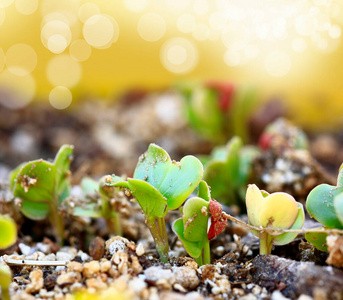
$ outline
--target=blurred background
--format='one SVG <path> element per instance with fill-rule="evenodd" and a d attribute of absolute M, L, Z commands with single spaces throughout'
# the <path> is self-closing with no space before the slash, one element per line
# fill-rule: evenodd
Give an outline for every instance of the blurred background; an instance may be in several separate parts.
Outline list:
<path fill-rule="evenodd" d="M 342 34 L 343 2 L 335 0 L 266 0 L 260 1 L 244 0 L 240 1 L 220 0 L 126 0 L 120 1 L 92 0 L 0 0 L 0 67 L 1 103 L 7 107 L 16 108 L 25 107 L 30 101 L 46 101 L 56 109 L 66 109 L 73 103 L 87 98 L 112 99 L 129 90 L 136 89 L 155 90 L 168 88 L 177 81 L 188 79 L 204 80 L 217 79 L 229 81 L 239 84 L 250 84 L 256 88 L 262 101 L 272 97 L 282 98 L 298 123 L 307 126 L 332 126 L 341 121 L 343 86 L 341 82 L 343 75 Z"/>
<path fill-rule="evenodd" d="M 84 168 L 98 174 L 109 171 L 114 156 L 117 160 L 116 167 L 121 171 L 133 170 L 138 154 L 143 152 L 152 140 L 178 156 L 188 153 L 209 153 L 214 145 L 225 144 L 229 136 L 238 135 L 246 141 L 259 135 L 267 123 L 279 116 L 285 115 L 307 131 L 339 130 L 342 126 L 343 106 L 343 49 L 342 40 L 343 2 L 336 0 L 259 0 L 125 0 L 119 1 L 97 0 L 0 0 L 0 159 L 6 166 L 4 173 L 24 159 L 35 159 L 37 155 L 52 157 L 62 143 L 76 144 L 76 151 L 88 154 L 76 164 L 81 168 L 88 158 L 99 159 L 93 165 Z M 128 156 L 133 161 L 128 168 L 119 168 L 127 163 L 123 158 Z M 196 131 L 197 135 L 189 132 L 189 127 Z M 332 140 L 323 144 L 331 146 Z"/>

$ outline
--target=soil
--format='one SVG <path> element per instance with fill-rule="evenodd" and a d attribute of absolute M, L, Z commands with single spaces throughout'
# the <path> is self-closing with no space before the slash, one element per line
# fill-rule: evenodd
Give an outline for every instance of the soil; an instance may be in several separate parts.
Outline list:
<path fill-rule="evenodd" d="M 171 231 L 170 224 L 181 215 L 178 210 L 168 213 L 166 221 L 170 247 L 170 262 L 166 264 L 160 262 L 151 236 L 139 206 L 132 197 L 119 192 L 115 198 L 123 230 L 123 236 L 112 236 L 107 227 L 105 220 L 71 216 L 68 206 L 63 207 L 61 211 L 66 223 L 64 236 L 66 245 L 62 247 L 56 243 L 49 221 L 33 221 L 26 218 L 19 211 L 18 200 L 14 198 L 8 184 L 8 172 L 23 161 L 41 158 L 52 158 L 62 144 L 75 144 L 74 160 L 71 167 L 73 190 L 69 202 L 84 201 L 80 192 L 80 179 L 86 176 L 96 179 L 106 174 L 132 174 L 140 154 L 146 150 L 150 142 L 155 142 L 167 150 L 176 161 L 186 154 L 208 154 L 214 145 L 200 138 L 188 127 L 179 109 L 183 102 L 177 95 L 168 92 L 159 94 L 138 94 L 119 103 L 101 103 L 93 101 L 86 101 L 67 112 L 58 112 L 39 102 L 21 110 L 9 110 L 0 106 L 0 213 L 10 215 L 18 224 L 18 239 L 16 244 L 7 249 L 0 250 L 0 263 L 6 263 L 12 268 L 13 280 L 10 289 L 11 299 L 68 299 L 80 292 L 103 295 L 104 299 L 116 296 L 120 299 L 274 299 L 343 299 L 343 241 L 341 237 L 331 237 L 330 253 L 321 252 L 308 243 L 301 235 L 289 245 L 274 247 L 271 255 L 260 257 L 258 240 L 244 227 L 230 222 L 223 233 L 211 241 L 211 264 L 199 267 L 186 253 L 181 243 Z M 343 158 L 341 148 L 343 138 L 337 133 L 310 133 L 310 151 L 275 145 L 261 154 L 254 163 L 250 181 L 269 192 L 286 191 L 304 204 L 309 190 L 321 183 L 334 184 L 336 173 Z M 235 206 L 224 207 L 224 211 L 247 223 L 245 211 Z M 307 218 L 304 228 L 316 227 L 316 222 Z M 163 107 L 172 107 L 174 114 Z M 257 140 L 255 135 L 250 140 Z"/>

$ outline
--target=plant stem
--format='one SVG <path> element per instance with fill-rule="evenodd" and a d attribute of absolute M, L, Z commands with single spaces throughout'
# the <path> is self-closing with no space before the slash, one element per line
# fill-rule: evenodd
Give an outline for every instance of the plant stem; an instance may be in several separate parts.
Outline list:
<path fill-rule="evenodd" d="M 211 263 L 210 248 L 210 243 L 208 239 L 206 239 L 208 238 L 204 239 L 203 244 L 204 242 L 204 246 L 202 251 L 203 257 L 203 264 L 209 264 Z"/>
<path fill-rule="evenodd" d="M 270 235 L 266 232 L 261 232 L 259 233 L 260 243 L 260 255 L 267 255 L 271 254 L 272 246 L 272 236 Z"/>
<path fill-rule="evenodd" d="M 202 259 L 203 254 L 202 256 L 203 253 L 201 253 L 201 255 L 199 257 L 195 258 L 195 260 L 198 265 L 198 266 L 202 266 L 203 264 L 203 257 Z"/>
<path fill-rule="evenodd" d="M 156 247 L 158 253 L 162 262 L 167 263 L 169 258 L 168 254 L 169 250 L 168 236 L 167 235 L 164 218 L 152 217 L 147 217 L 146 219 L 146 223 L 153 237 Z"/>
<path fill-rule="evenodd" d="M 54 199 L 55 200 L 50 207 L 51 223 L 53 225 L 57 242 L 61 245 L 63 245 L 64 228 L 64 224 L 63 217 L 59 214 L 58 209 L 58 202 Z"/>

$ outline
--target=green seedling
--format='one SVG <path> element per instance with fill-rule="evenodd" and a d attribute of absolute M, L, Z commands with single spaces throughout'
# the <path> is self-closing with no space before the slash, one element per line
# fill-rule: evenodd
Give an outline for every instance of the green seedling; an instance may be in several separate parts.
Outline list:
<path fill-rule="evenodd" d="M 252 88 L 245 87 L 237 88 L 231 83 L 227 82 L 211 81 L 203 84 L 197 83 L 178 83 L 177 88 L 185 98 L 185 105 L 186 117 L 190 126 L 201 136 L 217 144 L 221 144 L 233 135 L 241 136 L 243 140 L 247 140 L 248 132 L 247 122 L 252 113 L 256 103 L 256 95 Z"/>
<path fill-rule="evenodd" d="M 221 206 L 217 201 L 211 200 L 211 197 L 208 185 L 202 180 L 199 185 L 198 195 L 187 200 L 183 208 L 183 217 L 175 221 L 172 226 L 173 231 L 177 234 L 189 255 L 193 257 L 199 266 L 210 263 L 210 245 L 209 240 L 213 238 L 223 231 L 227 223 L 227 219 L 223 218 L 221 215 L 222 210 Z M 209 216 L 211 216 L 211 225 L 209 231 L 207 230 L 208 226 Z"/>
<path fill-rule="evenodd" d="M 211 187 L 211 195 L 220 202 L 227 205 L 240 204 L 239 199 L 244 200 L 245 196 L 246 188 L 251 170 L 252 162 L 259 152 L 255 147 L 243 147 L 242 139 L 238 137 L 234 137 L 223 147 L 219 147 L 215 148 L 210 157 L 204 165 L 204 179 Z"/>
<path fill-rule="evenodd" d="M 266 255 L 271 254 L 272 245 L 284 245 L 289 243 L 296 238 L 297 233 L 288 232 L 279 234 L 277 230 L 297 229 L 301 229 L 304 223 L 305 218 L 302 204 L 295 201 L 295 199 L 289 194 L 280 192 L 270 194 L 265 191 L 261 190 L 255 185 L 249 185 L 246 194 L 246 204 L 249 223 L 251 225 L 266 230 L 259 231 L 255 230 L 251 230 L 253 234 L 260 238 L 260 255 Z"/>
<path fill-rule="evenodd" d="M 315 218 L 316 220 L 324 225 L 322 228 L 323 230 L 330 229 L 343 229 L 343 163 L 339 170 L 337 181 L 337 185 L 335 186 L 324 184 L 319 185 L 312 190 L 309 194 L 306 201 L 306 207 L 311 217 Z M 326 237 L 327 233 L 318 233 L 310 232 L 305 234 L 305 238 L 310 242 L 318 249 L 322 251 L 327 251 Z"/>
<path fill-rule="evenodd" d="M 13 219 L 9 217 L 4 215 L 0 215 L 0 230 L 1 234 L 0 245 L 0 249 L 5 249 L 9 247 L 15 243 L 17 238 L 17 230 L 16 225 Z M 0 264 L 0 284 L 2 296 L 2 300 L 10 300 L 9 287 L 12 281 L 12 273 L 10 268 L 6 265 Z"/>
<path fill-rule="evenodd" d="M 9 217 L 4 215 L 0 215 L 0 230 L 1 234 L 0 245 L 0 249 L 4 249 L 9 247 L 13 244 L 14 244 L 17 238 L 17 228 L 15 223 L 13 219 Z"/>
<path fill-rule="evenodd" d="M 49 216 L 51 223 L 55 228 L 56 239 L 59 243 L 63 242 L 64 225 L 62 216 L 59 213 L 59 207 L 62 202 L 70 193 L 70 184 L 69 180 L 70 174 L 69 168 L 73 157 L 73 146 L 69 145 L 63 145 L 58 152 L 53 162 L 46 161 L 42 159 L 23 163 L 10 173 L 10 181 L 14 196 L 22 199 L 21 208 L 21 212 L 27 217 L 34 220 L 41 220 Z"/>
<path fill-rule="evenodd" d="M 1 295 L 3 300 L 10 300 L 9 287 L 12 281 L 12 274 L 11 270 L 8 266 L 4 264 L 0 264 L 0 279 Z"/>
<path fill-rule="evenodd" d="M 156 247 L 162 261 L 167 263 L 169 247 L 167 234 L 164 217 L 168 211 L 179 208 L 190 194 L 193 192 L 198 185 L 203 175 L 203 168 L 201 163 L 195 156 L 186 156 L 179 162 L 172 161 L 168 153 L 160 147 L 154 144 L 150 144 L 148 150 L 140 157 L 133 176 L 126 181 L 117 176 L 108 176 L 107 185 L 129 189 L 137 200 L 142 209 L 146 219 L 146 223 L 155 241 Z"/>
<path fill-rule="evenodd" d="M 78 216 L 84 216 L 94 218 L 98 218 L 102 217 L 106 220 L 107 226 L 110 232 L 115 235 L 122 235 L 122 230 L 118 213 L 115 210 L 111 203 L 111 199 L 114 199 L 116 191 L 119 189 L 114 187 L 106 185 L 105 180 L 106 176 L 104 176 L 98 182 L 88 177 L 83 178 L 81 184 L 82 189 L 84 198 L 91 201 L 83 203 L 79 206 L 74 207 L 73 211 L 73 215 Z M 98 199 L 100 199 L 101 204 L 98 203 Z"/>

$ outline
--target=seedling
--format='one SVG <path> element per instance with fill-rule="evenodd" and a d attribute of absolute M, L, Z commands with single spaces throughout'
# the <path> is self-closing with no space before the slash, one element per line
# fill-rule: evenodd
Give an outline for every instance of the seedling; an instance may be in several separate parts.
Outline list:
<path fill-rule="evenodd" d="M 204 179 L 211 187 L 212 196 L 220 202 L 227 205 L 239 204 L 238 199 L 244 200 L 245 196 L 245 192 L 253 160 L 258 155 L 258 149 L 251 147 L 244 147 L 241 138 L 235 136 L 223 147 L 218 147 L 213 150 L 209 159 L 205 164 L 204 169 Z"/>
<path fill-rule="evenodd" d="M 223 231 L 227 223 L 227 219 L 222 218 L 221 211 L 221 206 L 217 201 L 211 200 L 211 197 L 208 185 L 202 180 L 199 185 L 199 189 L 197 197 L 193 197 L 187 200 L 183 208 L 183 217 L 177 220 L 173 224 L 172 229 L 179 237 L 189 255 L 193 257 L 199 266 L 210 263 L 210 245 L 209 240 L 213 238 Z M 209 231 L 207 232 L 209 217 L 211 214 L 211 225 Z"/>
<path fill-rule="evenodd" d="M 181 92 L 185 99 L 186 115 L 190 126 L 201 136 L 215 143 L 220 144 L 227 140 L 229 136 L 237 135 L 241 136 L 243 140 L 246 140 L 248 135 L 247 121 L 251 114 L 256 103 L 256 97 L 255 93 L 251 88 L 243 87 L 238 88 L 229 82 L 210 81 L 204 84 L 183 82 L 178 84 L 177 89 Z"/>
<path fill-rule="evenodd" d="M 70 184 L 69 180 L 70 174 L 69 168 L 72 160 L 73 150 L 73 146 L 69 145 L 63 145 L 58 152 L 53 162 L 49 162 L 42 159 L 28 162 L 22 164 L 10 173 L 10 181 L 14 196 L 22 199 L 21 208 L 21 212 L 27 217 L 34 220 L 41 220 L 49 216 L 52 225 L 55 226 L 55 232 L 56 238 L 59 243 L 63 242 L 64 225 L 62 216 L 59 213 L 59 207 L 62 202 L 70 193 Z"/>
<path fill-rule="evenodd" d="M 83 178 L 81 184 L 82 189 L 84 198 L 92 201 L 83 203 L 79 206 L 74 206 L 72 214 L 76 216 L 85 216 L 94 218 L 98 218 L 102 217 L 106 220 L 107 226 L 110 232 L 115 235 L 122 235 L 122 231 L 120 222 L 118 214 L 111 203 L 111 199 L 113 199 L 118 188 L 106 185 L 105 180 L 106 176 L 104 176 L 98 182 L 88 177 Z M 97 200 L 98 200 L 100 197 L 100 206 Z"/>
<path fill-rule="evenodd" d="M 343 163 L 339 170 L 337 181 L 337 185 L 335 186 L 324 184 L 319 185 L 312 190 L 309 194 L 306 201 L 306 207 L 311 217 L 315 218 L 316 220 L 324 225 L 323 230 L 330 229 L 343 229 Z M 321 251 L 327 251 L 326 239 L 327 233 L 312 232 L 310 233 L 306 233 L 305 238 Z"/>
<path fill-rule="evenodd" d="M 15 223 L 13 219 L 9 217 L 4 215 L 0 215 L 0 230 L 1 234 L 0 245 L 0 249 L 4 249 L 9 247 L 13 244 L 14 244 L 17 238 L 17 228 Z"/>
<path fill-rule="evenodd" d="M 10 300 L 9 287 L 12 281 L 12 274 L 11 270 L 8 266 L 4 264 L 0 264 L 0 279 L 1 295 L 3 300 Z"/>
<path fill-rule="evenodd" d="M 11 218 L 4 215 L 0 215 L 0 230 L 1 234 L 0 245 L 0 249 L 4 249 L 9 247 L 14 244 L 17 238 L 17 230 L 15 222 Z M 10 300 L 9 289 L 10 284 L 12 281 L 12 273 L 10 268 L 6 265 L 0 264 L 0 284 L 2 296 L 2 300 Z"/>
<path fill-rule="evenodd" d="M 162 261 L 167 263 L 169 250 L 168 239 L 164 217 L 168 211 L 179 208 L 190 194 L 191 194 L 198 185 L 203 175 L 203 168 L 201 163 L 195 156 L 186 156 L 179 162 L 172 161 L 168 153 L 160 147 L 154 144 L 150 144 L 148 150 L 140 157 L 133 176 L 126 181 L 116 175 L 108 176 L 107 183 L 109 186 L 120 187 L 129 189 L 137 200 L 142 209 L 146 219 L 146 223 L 155 241 L 156 247 Z"/>
<path fill-rule="evenodd" d="M 251 230 L 252 233 L 260 238 L 260 255 L 266 255 L 271 254 L 272 246 L 273 244 L 280 245 L 284 245 L 289 243 L 296 238 L 297 234 L 292 232 L 278 233 L 277 230 L 297 229 L 301 229 L 304 223 L 305 218 L 302 204 L 295 201 L 295 200 L 290 194 L 279 192 L 270 194 L 265 191 L 261 190 L 255 185 L 249 185 L 247 190 L 246 201 L 247 212 L 250 225 L 265 229 L 260 231 L 255 230 Z"/>

